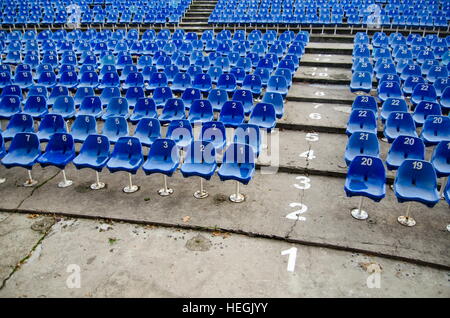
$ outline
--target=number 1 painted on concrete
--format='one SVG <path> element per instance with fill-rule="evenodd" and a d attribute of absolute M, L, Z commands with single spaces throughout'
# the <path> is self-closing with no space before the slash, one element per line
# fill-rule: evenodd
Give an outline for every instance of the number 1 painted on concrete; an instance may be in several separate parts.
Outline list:
<path fill-rule="evenodd" d="M 281 255 L 289 255 L 287 269 L 287 271 L 292 272 L 294 272 L 295 268 L 296 259 L 297 255 L 297 249 L 296 247 L 292 247 L 291 249 L 285 250 L 281 252 Z"/>

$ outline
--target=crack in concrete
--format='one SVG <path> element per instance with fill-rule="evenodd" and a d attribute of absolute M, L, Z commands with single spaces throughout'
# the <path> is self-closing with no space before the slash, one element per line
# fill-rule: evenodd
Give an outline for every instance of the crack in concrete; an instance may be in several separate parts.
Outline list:
<path fill-rule="evenodd" d="M 310 142 L 308 141 L 309 148 L 308 149 L 308 155 L 306 158 L 306 163 L 303 174 L 306 176 L 308 176 L 308 168 L 310 160 L 309 159 L 309 153 L 311 150 L 312 146 Z M 287 239 L 289 238 L 298 222 L 301 216 L 299 213 L 297 216 L 297 218 L 292 225 L 289 230 L 284 237 Z M 303 189 L 300 194 L 300 198 L 299 203 L 302 204 L 305 196 L 305 189 Z"/>
<path fill-rule="evenodd" d="M 56 174 L 45 180 L 39 184 L 34 187 L 29 195 L 22 200 L 17 206 L 17 207 L 14 209 L 19 210 L 23 203 L 28 199 L 32 197 L 35 191 L 44 185 L 48 182 L 55 178 L 60 172 L 59 170 Z"/>
<path fill-rule="evenodd" d="M 41 245 L 43 241 L 47 236 L 50 232 L 54 225 L 51 225 L 39 239 L 36 243 L 26 255 L 25 257 L 20 260 L 6 278 L 1 282 L 0 289 L 1 290 L 5 287 L 7 282 L 22 266 L 32 255 L 33 253 L 39 245 Z"/>

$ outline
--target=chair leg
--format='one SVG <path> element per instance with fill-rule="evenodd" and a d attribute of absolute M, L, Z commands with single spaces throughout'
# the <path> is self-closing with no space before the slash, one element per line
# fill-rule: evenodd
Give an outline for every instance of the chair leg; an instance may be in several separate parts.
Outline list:
<path fill-rule="evenodd" d="M 448 177 L 444 177 L 446 178 L 443 178 L 443 180 L 441 184 L 440 193 L 439 191 L 439 196 L 441 200 L 444 200 L 445 198 L 443 194 L 444 191 L 448 181 Z"/>
<path fill-rule="evenodd" d="M 208 192 L 204 190 L 203 185 L 203 178 L 200 177 L 200 190 L 196 191 L 193 195 L 194 197 L 198 199 L 202 199 L 208 197 L 209 193 Z"/>
<path fill-rule="evenodd" d="M 66 170 L 62 169 L 63 181 L 62 181 L 58 183 L 58 187 L 63 188 L 65 188 L 70 186 L 74 183 L 73 182 L 72 180 L 68 180 L 66 177 L 65 171 Z"/>
<path fill-rule="evenodd" d="M 123 192 L 128 193 L 133 193 L 139 190 L 139 187 L 137 185 L 133 185 L 132 182 L 132 177 L 131 173 L 128 173 L 129 177 L 129 185 L 128 185 L 123 188 Z"/>
<path fill-rule="evenodd" d="M 34 186 L 38 183 L 37 180 L 35 180 L 33 179 L 31 174 L 31 170 L 27 170 L 28 174 L 28 178 L 24 184 L 22 185 L 25 187 L 30 187 Z"/>
<path fill-rule="evenodd" d="M 167 183 L 167 177 L 168 176 L 164 175 L 163 176 L 164 187 L 159 190 L 158 189 L 158 194 L 162 196 L 168 196 L 172 194 L 174 189 L 168 188 Z"/>
<path fill-rule="evenodd" d="M 410 210 L 412 202 L 413 201 L 409 201 L 407 206 L 407 210 L 405 216 L 399 216 L 398 218 L 398 222 L 403 225 L 406 226 L 411 227 L 417 224 L 413 217 L 410 216 Z"/>
<path fill-rule="evenodd" d="M 97 190 L 105 188 L 105 186 L 106 186 L 104 182 L 100 182 L 99 178 L 99 174 L 97 170 L 96 173 L 96 182 L 92 184 L 91 184 L 90 188 L 93 190 Z"/>
<path fill-rule="evenodd" d="M 359 203 L 358 208 L 354 209 L 351 210 L 351 215 L 356 219 L 360 220 L 364 220 L 368 218 L 368 216 L 367 212 L 362 209 L 364 196 L 360 196 L 360 200 Z"/>
<path fill-rule="evenodd" d="M 239 188 L 240 184 L 237 180 L 236 182 L 236 191 L 233 195 L 232 193 L 229 198 L 230 200 L 231 201 L 235 203 L 240 203 L 246 200 L 244 195 L 240 193 Z"/>

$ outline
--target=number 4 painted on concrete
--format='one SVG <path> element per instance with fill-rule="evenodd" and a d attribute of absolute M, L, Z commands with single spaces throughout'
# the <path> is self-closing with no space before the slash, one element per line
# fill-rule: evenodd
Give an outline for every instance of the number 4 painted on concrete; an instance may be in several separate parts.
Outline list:
<path fill-rule="evenodd" d="M 292 272 L 294 272 L 295 268 L 295 264 L 297 255 L 297 248 L 295 247 L 293 247 L 287 250 L 281 251 L 281 255 L 289 255 L 287 269 L 287 271 Z"/>

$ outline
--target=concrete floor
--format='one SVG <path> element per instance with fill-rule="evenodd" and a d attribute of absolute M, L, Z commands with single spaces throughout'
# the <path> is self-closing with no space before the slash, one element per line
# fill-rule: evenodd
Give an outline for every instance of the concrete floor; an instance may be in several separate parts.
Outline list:
<path fill-rule="evenodd" d="M 450 297 L 449 271 L 436 269 L 360 254 L 294 244 L 282 241 L 251 237 L 223 232 L 199 231 L 151 226 L 61 217 L 45 217 L 27 214 L 2 213 L 0 224 L 0 275 L 1 282 L 0 297 Z"/>

